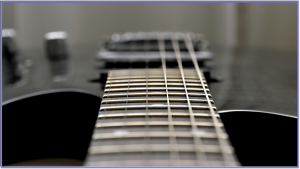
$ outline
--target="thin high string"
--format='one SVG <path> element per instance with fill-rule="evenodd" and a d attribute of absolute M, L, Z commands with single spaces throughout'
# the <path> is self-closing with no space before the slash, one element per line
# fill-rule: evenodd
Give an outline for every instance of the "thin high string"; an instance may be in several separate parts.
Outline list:
<path fill-rule="evenodd" d="M 168 115 L 169 133 L 169 140 L 171 144 L 175 149 L 175 153 L 174 151 L 170 151 L 171 159 L 175 160 L 179 160 L 179 165 L 181 165 L 181 163 L 177 146 L 176 138 L 173 122 L 170 105 L 168 90 L 168 85 L 167 81 L 166 68 L 165 49 L 165 43 L 163 35 L 160 32 L 158 35 L 158 43 L 161 56 L 161 60 L 163 69 L 164 77 L 165 82 L 166 94 L 168 109 Z M 175 164 L 172 162 L 170 162 L 170 164 Z"/>
<path fill-rule="evenodd" d="M 204 166 L 208 166 L 206 154 L 205 153 L 201 141 L 202 140 L 197 137 L 195 137 L 195 135 L 197 132 L 198 131 L 193 112 L 190 101 L 188 93 L 186 86 L 184 73 L 182 63 L 180 50 L 178 40 L 177 34 L 173 33 L 171 39 L 172 40 L 172 44 L 177 60 L 179 68 L 184 86 L 187 100 L 188 104 L 189 111 L 191 122 L 192 129 L 194 141 L 195 149 L 196 150 L 197 162 L 199 166 L 203 165 Z"/>
<path fill-rule="evenodd" d="M 185 34 L 184 39 L 186 45 L 188 49 L 189 53 L 191 57 L 196 70 L 204 90 L 205 95 L 207 100 L 213 121 L 217 134 L 219 142 L 221 146 L 222 154 L 224 158 L 225 164 L 228 166 L 230 166 L 229 160 L 227 155 L 226 154 L 225 144 L 225 140 L 223 139 L 221 139 L 221 133 L 222 133 L 221 129 L 218 125 L 218 121 L 216 117 L 216 114 L 212 106 L 209 98 L 205 87 L 202 78 L 203 78 L 200 72 L 200 68 L 199 67 L 194 49 L 191 38 L 190 38 L 189 34 Z"/>
<path fill-rule="evenodd" d="M 125 119 L 124 122 L 127 123 L 127 113 L 128 109 L 126 108 L 128 107 L 129 93 L 130 91 L 129 90 L 131 78 L 131 73 L 132 69 L 131 65 L 129 69 L 128 80 L 127 96 L 127 97 L 125 105 L 124 118 Z M 134 51 L 135 50 L 134 47 L 135 47 L 133 43 L 134 42 L 131 42 L 130 51 Z M 127 156 L 126 155 L 122 156 L 122 158 L 125 166 L 126 162 Z M 126 131 L 127 131 L 126 128 L 127 130 L 127 125 L 125 124 L 123 124 L 122 128 Z M 128 141 L 127 139 L 126 141 L 126 135 L 124 135 L 122 139 L 124 139 L 126 144 L 127 140 Z"/>
<path fill-rule="evenodd" d="M 149 106 L 148 99 L 148 81 L 149 71 L 148 73 L 149 66 L 148 68 L 149 60 L 147 56 L 146 57 L 146 114 L 145 119 L 147 124 L 145 126 L 145 130 L 146 132 L 144 133 L 149 133 L 150 132 L 149 127 L 149 113 L 148 104 Z M 150 139 L 148 134 L 144 137 L 144 140 L 145 142 L 144 149 L 145 163 L 147 164 L 149 161 L 146 159 L 150 159 L 149 158 L 151 151 L 147 150 L 149 149 L 148 146 L 150 143 Z M 147 41 L 145 41 L 145 49 L 146 55 L 148 54 L 147 52 L 149 47 L 150 46 L 146 45 L 150 43 Z M 152 167 L 152 161 L 150 161 L 150 164 Z"/>

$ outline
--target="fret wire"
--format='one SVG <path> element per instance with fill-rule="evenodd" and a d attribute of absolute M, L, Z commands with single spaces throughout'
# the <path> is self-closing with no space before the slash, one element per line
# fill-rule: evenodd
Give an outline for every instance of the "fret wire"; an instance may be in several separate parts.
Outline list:
<path fill-rule="evenodd" d="M 123 166 L 124 162 L 126 166 L 141 166 L 144 161 L 142 160 L 131 160 L 129 161 L 122 162 L 116 161 L 110 161 L 92 162 L 87 162 L 87 165 L 92 166 Z M 150 159 L 151 164 L 155 164 L 151 166 L 167 166 L 170 162 L 165 160 L 152 160 Z M 181 160 L 182 167 L 183 166 L 197 166 L 197 160 Z M 210 166 L 221 166 L 222 164 L 222 162 L 218 161 L 211 161 L 209 162 L 213 165 Z M 230 162 L 228 163 L 232 166 L 236 166 L 240 164 L 236 162 L 235 162 Z M 171 163 L 175 163 L 177 161 L 174 160 L 173 162 L 172 160 Z"/>
<path fill-rule="evenodd" d="M 98 115 L 98 118 L 104 119 L 105 117 L 107 118 L 111 118 L 125 116 L 125 113 L 114 113 L 110 114 L 106 114 Z M 153 112 L 149 113 L 148 111 L 148 116 L 168 116 L 168 113 L 164 112 Z M 130 116 L 146 116 L 146 114 L 144 113 L 126 113 L 127 117 Z M 211 117 L 211 114 L 201 113 L 194 113 L 194 116 L 201 117 Z M 177 113 L 173 112 L 172 115 L 175 116 L 189 116 L 189 114 L 187 113 Z M 221 117 L 217 114 L 214 116 L 219 117 Z"/>
<path fill-rule="evenodd" d="M 135 121 L 133 122 L 112 122 L 100 123 L 96 123 L 96 128 L 110 127 L 121 126 L 125 125 L 128 126 L 143 126 L 147 125 L 156 126 L 168 126 L 169 124 L 168 122 L 164 121 L 153 121 L 149 122 L 141 121 Z M 173 122 L 173 126 L 188 126 L 192 125 L 197 126 L 204 126 L 209 127 L 214 126 L 214 123 L 208 122 L 194 122 L 194 123 L 183 121 L 175 121 L 177 122 Z M 223 127 L 223 124 L 221 123 L 216 124 L 221 127 Z"/>
<path fill-rule="evenodd" d="M 115 103 L 126 102 L 126 100 L 105 100 L 102 102 Z M 128 99 L 128 102 L 137 102 L 146 101 L 146 99 Z M 203 102 L 207 103 L 207 100 L 195 99 L 190 99 L 191 102 L 195 102 L 195 103 L 199 102 Z M 177 102 L 181 101 L 185 101 L 188 99 L 173 99 L 169 98 L 169 101 L 176 101 L 174 102 L 179 101 Z M 166 99 L 148 99 L 148 102 L 151 101 L 149 102 L 154 101 L 166 101 Z M 214 101 L 212 100 L 209 101 L 214 104 Z"/>
<path fill-rule="evenodd" d="M 134 109 L 143 109 L 147 107 L 152 109 L 163 108 L 167 108 L 165 107 L 170 108 L 168 107 L 172 108 L 183 109 L 191 107 L 191 108 L 198 109 L 210 109 L 210 107 L 208 106 L 197 106 L 181 105 L 167 105 L 169 104 L 165 105 L 136 105 L 130 106 L 126 104 L 128 103 L 127 101 L 125 106 L 112 106 L 102 107 L 101 106 L 100 111 L 105 110 L 112 110 L 125 109 L 126 112 L 129 109 L 127 108 Z M 216 109 L 216 107 L 211 107 L 214 109 Z"/>
<path fill-rule="evenodd" d="M 166 95 L 166 93 L 160 92 L 153 92 L 149 93 L 148 91 L 148 95 L 157 96 L 162 96 Z M 111 94 L 109 95 L 110 97 L 127 96 L 127 94 L 121 93 L 117 94 Z M 138 96 L 145 95 L 147 94 L 142 92 L 140 93 L 129 93 L 130 96 Z M 198 96 L 202 97 L 201 96 L 205 97 L 206 96 L 205 94 L 193 93 L 187 93 L 191 96 Z M 185 95 L 185 93 L 169 93 L 167 94 L 175 96 L 178 95 Z M 108 96 L 105 92 L 103 96 L 104 97 L 108 97 Z M 213 97 L 209 94 L 208 95 L 209 97 Z"/>
<path fill-rule="evenodd" d="M 145 133 L 148 137 L 165 137 L 169 138 L 169 132 L 147 132 L 149 133 L 141 132 L 131 132 L 127 134 L 127 138 L 138 138 L 145 137 Z M 106 139 L 117 138 L 122 138 L 123 136 L 116 135 L 111 133 L 102 133 L 100 134 L 93 134 L 93 136 L 92 136 L 94 140 Z M 187 138 L 194 137 L 195 135 L 189 132 L 174 132 L 173 134 L 177 137 Z M 196 135 L 196 137 L 205 138 L 216 138 L 219 136 L 215 133 L 207 132 L 204 134 L 200 135 Z M 221 135 L 221 139 L 227 139 L 228 137 L 228 135 L 224 133 Z"/>
<path fill-rule="evenodd" d="M 169 97 L 168 91 L 168 87 L 166 71 L 166 67 L 165 50 L 165 46 L 164 37 L 161 35 L 163 34 L 158 34 L 158 46 L 160 51 L 161 57 L 162 66 L 163 70 L 164 78 L 165 82 L 166 94 L 168 109 L 168 113 L 169 131 L 169 140 L 171 144 L 175 147 L 175 153 L 174 151 L 170 151 L 171 159 L 177 159 L 179 160 L 179 164 L 181 164 L 181 160 L 179 156 L 179 153 L 177 147 L 176 135 L 173 134 L 175 130 L 174 129 L 173 121 L 171 111 Z M 171 165 L 171 162 L 170 163 Z"/>
<path fill-rule="evenodd" d="M 112 118 L 121 117 L 125 115 L 124 113 L 111 113 L 113 114 L 98 115 L 98 119 Z M 148 115 L 149 117 L 152 116 L 156 117 L 159 116 L 168 116 L 168 113 L 164 112 L 157 112 L 149 113 L 148 111 Z M 127 117 L 135 117 L 146 116 L 146 114 L 144 113 L 127 113 Z M 187 113 L 172 113 L 172 116 L 182 117 L 189 116 L 189 114 Z M 199 113 L 194 113 L 194 116 L 201 117 L 211 117 L 211 114 Z M 221 116 L 217 115 L 215 116 L 219 117 Z"/>
<path fill-rule="evenodd" d="M 150 77 L 160 76 L 160 77 L 164 76 L 159 71 L 160 68 L 154 68 L 153 71 L 151 71 Z M 192 69 L 188 69 L 184 71 L 184 74 L 188 77 L 192 77 L 198 74 Z M 127 71 L 129 70 L 124 70 L 120 69 L 115 71 L 114 73 L 118 74 L 113 78 L 119 78 L 123 76 L 121 75 L 127 74 Z M 180 76 L 180 72 L 178 71 L 171 70 L 173 71 L 171 71 L 167 69 L 166 71 L 171 77 L 175 77 L 175 78 L 179 76 Z M 140 77 L 141 75 L 145 75 L 146 73 L 142 71 L 138 71 L 131 75 L 134 77 Z M 135 70 L 145 70 L 144 68 L 142 69 L 138 69 L 138 68 Z M 123 71 L 119 71 L 121 70 L 122 70 Z"/>
<path fill-rule="evenodd" d="M 204 85 L 202 78 L 203 80 L 203 78 L 200 72 L 200 70 L 196 57 L 192 42 L 190 36 L 187 34 L 184 35 L 184 40 L 187 47 L 192 60 L 202 85 Z M 212 115 L 213 122 L 215 126 L 216 131 L 218 136 L 220 136 L 222 132 L 219 126 L 216 125 L 219 123 L 217 118 L 216 118 L 214 109 L 212 107 L 211 103 L 209 102 L 209 98 L 206 91 L 207 90 L 204 90 L 206 97 L 207 100 L 209 105 L 210 111 Z M 218 137 L 219 142 L 221 146 L 222 152 L 223 158 L 224 156 L 224 161 L 227 166 L 230 166 L 230 163 L 228 157 L 225 153 L 224 147 L 225 145 L 225 141 L 222 139 L 221 139 Z M 204 88 L 205 89 L 205 86 L 203 86 Z"/>
<path fill-rule="evenodd" d="M 180 50 L 177 37 L 175 33 L 173 33 L 171 37 L 172 44 L 177 60 L 179 68 L 184 86 L 186 94 L 188 104 L 189 108 L 192 130 L 194 134 L 197 133 L 198 130 L 196 125 L 195 124 L 195 118 L 193 114 L 193 112 L 190 101 L 189 102 L 189 97 L 185 82 L 185 78 L 184 74 L 183 69 L 181 58 Z M 204 162 L 204 166 L 208 166 L 207 162 L 207 158 L 206 154 L 202 152 L 196 151 L 196 156 L 199 162 L 198 163 L 198 165 L 202 165 L 199 163 L 202 160 Z M 201 149 L 202 147 L 201 139 L 200 139 L 197 137 L 193 137 L 194 139 L 195 149 L 198 150 L 199 144 Z M 210 104 L 209 100 L 208 101 Z M 203 83 L 202 85 L 204 85 Z"/>
<path fill-rule="evenodd" d="M 172 151 L 191 152 L 198 151 L 215 153 L 219 153 L 221 148 L 219 146 L 213 145 L 207 145 L 202 149 L 199 150 L 195 149 L 193 145 L 187 144 L 181 144 L 176 147 L 171 144 L 152 144 L 147 146 L 151 147 L 147 150 L 145 150 L 145 146 L 143 145 L 120 145 L 122 146 L 117 145 L 95 146 L 91 148 L 90 152 L 91 154 L 110 153 L 120 153 L 125 151 L 126 152 L 138 152 L 147 151 L 151 152 L 157 151 L 155 152 L 168 151 Z M 226 146 L 226 150 L 228 153 L 232 153 L 232 147 L 230 146 Z"/>
<path fill-rule="evenodd" d="M 123 83 L 128 81 L 126 80 L 115 80 L 113 81 L 107 80 L 106 83 L 114 83 L 114 85 L 117 85 L 119 83 Z M 148 82 L 162 82 L 163 80 L 163 82 L 166 80 L 162 79 L 149 79 L 148 77 Z M 168 83 L 181 82 L 181 79 L 167 79 Z M 134 84 L 138 82 L 143 82 L 143 79 L 133 79 L 129 81 L 132 83 L 130 84 Z M 192 80 L 186 79 L 186 82 L 191 83 L 198 83 L 201 81 L 197 80 Z M 207 86 L 207 84 L 204 85 Z"/>
<path fill-rule="evenodd" d="M 146 87 L 135 87 L 133 88 L 129 88 L 128 90 L 138 91 L 137 90 L 141 91 L 148 90 L 146 91 L 151 90 L 158 91 L 162 90 L 166 90 L 166 88 L 164 87 L 148 87 L 150 88 Z M 115 92 L 124 91 L 127 89 L 125 88 L 118 88 L 116 89 L 110 89 L 110 92 Z M 201 89 L 197 88 L 189 88 L 188 86 L 187 90 L 196 91 L 201 91 L 201 92 L 205 89 L 199 88 Z M 168 90 L 181 90 L 185 88 L 177 87 L 169 87 Z M 105 88 L 104 92 L 108 91 Z M 209 90 L 207 89 L 205 90 L 209 92 Z"/>
<path fill-rule="evenodd" d="M 114 77 L 113 79 L 111 78 L 106 79 L 108 80 L 122 80 L 127 78 L 121 76 L 119 77 Z M 163 78 L 163 76 L 154 75 L 152 76 L 147 77 L 150 79 Z M 186 76 L 185 78 L 190 80 L 194 80 L 198 79 L 198 77 L 190 76 Z M 145 77 L 143 76 L 132 76 L 131 79 L 139 79 Z M 176 79 L 180 78 L 178 76 L 174 76 L 171 75 L 167 77 L 170 77 L 172 79 Z"/>
<path fill-rule="evenodd" d="M 147 84 L 143 83 L 131 83 L 130 86 L 133 87 L 144 86 Z M 186 84 L 187 86 L 192 87 L 199 87 L 203 88 L 204 87 L 199 84 L 187 83 Z M 149 84 L 148 82 L 148 86 L 165 86 L 165 83 L 151 83 Z M 111 87 L 117 87 L 115 88 L 126 86 L 128 86 L 124 84 L 126 83 L 121 83 L 123 84 L 111 84 Z M 181 86 L 184 84 L 180 83 L 166 83 L 170 85 L 168 86 Z M 207 87 L 207 85 L 204 86 Z"/>

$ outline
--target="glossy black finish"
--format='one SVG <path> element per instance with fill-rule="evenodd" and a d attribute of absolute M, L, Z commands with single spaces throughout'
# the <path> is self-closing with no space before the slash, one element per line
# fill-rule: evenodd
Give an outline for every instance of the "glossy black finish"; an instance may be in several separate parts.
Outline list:
<path fill-rule="evenodd" d="M 209 87 L 211 91 L 218 110 L 244 109 L 265 111 L 281 113 L 286 115 L 297 116 L 297 52 L 290 52 L 252 49 L 246 48 L 221 48 L 217 49 L 212 49 L 214 55 L 212 76 L 220 76 L 225 80 L 221 83 L 212 83 Z"/>
<path fill-rule="evenodd" d="M 297 153 L 297 118 L 295 118 L 267 113 L 257 112 L 233 111 L 235 112 L 220 113 L 221 118 L 232 144 L 235 149 L 238 159 L 243 166 L 297 166 L 297 162 L 298 158 Z"/>
<path fill-rule="evenodd" d="M 3 136 L 2 165 L 6 165 L 17 162 L 28 160 L 46 158 L 70 158 L 84 160 L 85 156 L 96 121 L 101 101 L 99 97 L 87 93 L 67 90 L 65 91 L 52 92 L 44 94 L 39 94 L 31 96 L 6 104 L 2 107 L 3 113 Z"/>

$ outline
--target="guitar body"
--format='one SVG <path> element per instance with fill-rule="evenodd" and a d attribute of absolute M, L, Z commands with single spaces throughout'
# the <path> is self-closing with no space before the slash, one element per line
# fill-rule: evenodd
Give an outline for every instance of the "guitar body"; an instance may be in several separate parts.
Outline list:
<path fill-rule="evenodd" d="M 54 90 L 42 92 L 23 97 L 18 98 L 14 101 L 6 103 L 5 102 L 2 108 L 3 112 L 3 140 L 3 165 L 29 160 L 48 158 L 64 158 L 84 160 L 88 148 L 100 105 L 101 98 L 86 91 L 72 89 L 74 90 Z"/>
<path fill-rule="evenodd" d="M 219 113 L 229 136 L 231 143 L 234 147 L 239 160 L 243 166 L 297 166 L 297 119 L 296 117 L 268 112 L 249 110 L 232 110 L 230 111 L 220 111 Z"/>
<path fill-rule="evenodd" d="M 64 81 L 56 82 L 52 80 L 50 71 L 44 71 L 48 64 L 40 56 L 43 52 L 38 50 L 34 60 L 41 65 L 35 65 L 31 67 L 28 82 L 22 86 L 6 86 L 3 90 L 3 146 L 3 165 L 20 166 L 40 165 L 59 166 L 76 166 L 84 165 L 97 119 L 102 98 L 107 80 L 107 75 L 110 70 L 120 68 L 124 69 L 131 68 L 135 69 L 148 68 L 161 68 L 161 63 L 157 46 L 151 46 L 149 51 L 143 52 L 145 43 L 139 44 L 139 40 L 134 41 L 138 44 L 135 48 L 136 53 L 125 47 L 132 44 L 125 42 L 120 43 L 121 53 L 115 44 L 120 42 L 110 42 L 102 43 L 101 51 L 98 51 L 96 69 L 91 68 L 94 62 L 88 59 L 83 59 L 82 55 L 94 55 L 94 49 L 73 49 L 74 57 L 70 65 L 70 78 Z M 259 70 L 264 70 L 257 65 L 255 60 L 249 61 L 239 56 L 235 59 L 235 51 L 230 53 L 226 50 L 222 52 L 223 58 L 215 58 L 218 67 L 216 71 L 225 77 L 225 83 L 214 84 L 221 79 L 211 77 L 211 65 L 208 61 L 212 59 L 212 54 L 207 50 L 205 40 L 196 40 L 191 42 L 195 47 L 197 60 L 210 88 L 221 119 L 230 141 L 235 150 L 235 154 L 241 166 L 297 166 L 297 117 L 290 116 L 295 111 L 294 96 L 294 87 L 288 88 L 282 83 L 283 77 L 278 78 L 273 81 L 259 83 L 254 85 L 252 82 L 262 78 L 257 73 L 255 77 L 244 75 L 249 71 L 242 69 L 252 63 Z M 281 98 L 270 96 L 266 99 L 260 96 L 256 101 L 256 95 L 249 92 L 247 100 L 242 105 L 238 96 L 244 93 L 247 86 L 260 88 L 251 90 L 274 94 L 283 88 L 288 93 Z M 166 41 L 166 61 L 167 68 L 176 68 L 176 60 L 172 55 L 172 41 Z M 178 44 L 182 50 L 182 62 L 184 67 L 190 68 L 194 65 L 189 61 L 189 54 L 181 39 Z M 243 73 L 239 75 L 235 68 L 229 72 L 225 72 L 230 66 L 230 61 L 237 61 Z M 278 102 L 291 104 L 283 109 L 278 109 L 274 103 Z M 269 101 L 271 106 L 267 104 L 261 105 L 260 98 Z M 242 84 L 231 80 L 247 79 Z M 274 64 L 272 70 L 276 71 L 278 65 Z M 268 87 L 276 83 L 276 88 Z M 283 114 L 272 113 L 272 111 L 285 113 Z M 295 62 L 291 58 L 287 63 Z M 290 80 L 287 86 L 293 86 Z M 245 89 L 237 88 L 242 85 Z M 288 63 L 287 70 L 291 67 Z M 134 62 L 128 64 L 129 60 Z M 90 78 L 93 74 L 95 78 Z"/>

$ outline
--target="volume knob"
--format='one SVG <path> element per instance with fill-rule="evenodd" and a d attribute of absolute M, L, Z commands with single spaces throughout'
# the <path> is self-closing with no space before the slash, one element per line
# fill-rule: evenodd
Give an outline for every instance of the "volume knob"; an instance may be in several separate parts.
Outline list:
<path fill-rule="evenodd" d="M 50 63 L 50 66 L 54 81 L 62 81 L 67 79 L 68 77 L 68 60 L 69 56 L 68 55 L 66 43 L 67 33 L 65 32 L 50 32 L 45 35 L 45 42 L 46 54 L 48 59 Z"/>
<path fill-rule="evenodd" d="M 11 29 L 3 29 L 2 32 L 2 45 L 3 53 L 2 51 L 3 67 L 3 78 L 2 76 L 3 81 L 3 85 L 13 84 L 20 80 L 21 78 L 21 70 L 20 70 L 18 61 L 17 56 L 17 48 L 14 40 L 15 34 L 16 36 L 15 30 Z"/>

